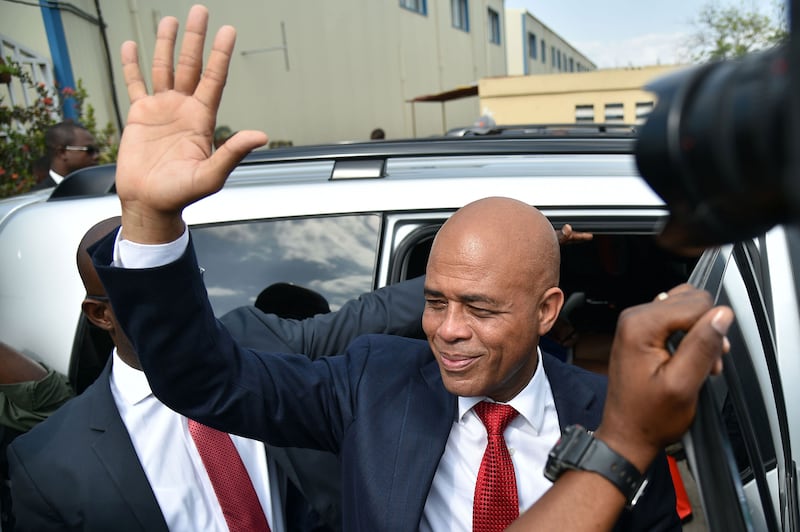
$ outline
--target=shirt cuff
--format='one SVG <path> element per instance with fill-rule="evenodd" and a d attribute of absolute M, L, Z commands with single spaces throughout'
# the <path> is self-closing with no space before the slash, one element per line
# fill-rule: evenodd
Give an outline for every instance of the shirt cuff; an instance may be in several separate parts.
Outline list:
<path fill-rule="evenodd" d="M 115 241 L 112 266 L 133 269 L 141 269 L 159 267 L 175 261 L 180 258 L 188 246 L 189 240 L 188 230 L 184 226 L 184 232 L 177 240 L 162 244 L 143 244 L 122 239 L 120 230 L 117 234 Z"/>

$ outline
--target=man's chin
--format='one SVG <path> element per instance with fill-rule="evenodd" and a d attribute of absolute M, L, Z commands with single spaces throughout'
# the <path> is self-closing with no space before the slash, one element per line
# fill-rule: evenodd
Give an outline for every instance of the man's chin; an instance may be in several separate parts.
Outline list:
<path fill-rule="evenodd" d="M 443 383 L 448 392 L 454 395 L 464 397 L 481 396 L 486 395 L 484 390 L 472 379 L 464 377 L 455 377 L 442 369 L 442 375 Z"/>

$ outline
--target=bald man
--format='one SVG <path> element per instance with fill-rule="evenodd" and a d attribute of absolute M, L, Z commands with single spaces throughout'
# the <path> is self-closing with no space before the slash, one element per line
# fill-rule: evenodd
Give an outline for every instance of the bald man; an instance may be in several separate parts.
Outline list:
<path fill-rule="evenodd" d="M 338 453 L 343 466 L 343 530 L 473 530 L 479 473 L 488 436 L 475 406 L 485 402 L 509 404 L 518 414 L 506 427 L 504 437 L 513 454 L 517 496 L 511 520 L 530 506 L 551 486 L 542 474 L 549 451 L 566 427 L 576 423 L 594 430 L 599 424 L 605 397 L 605 378 L 565 364 L 537 349 L 537 342 L 556 319 L 564 298 L 558 284 L 559 259 L 558 242 L 547 219 L 535 208 L 507 198 L 490 198 L 466 206 L 445 223 L 434 241 L 427 269 L 423 325 L 428 341 L 379 335 L 360 337 L 341 356 L 322 361 L 244 349 L 213 319 L 187 232 L 150 255 L 148 248 L 133 244 L 124 224 L 121 237 L 111 234 L 94 252 L 94 260 L 123 325 L 139 347 L 140 358 L 155 394 L 173 409 L 219 429 L 278 445 L 323 449 Z M 680 528 L 667 466 L 661 456 L 650 469 L 649 487 L 632 511 L 625 511 L 617 524 L 619 530 L 671 530 Z M 109 267 L 117 253 L 117 265 L 135 264 L 144 270 Z"/>
<path fill-rule="evenodd" d="M 499 530 L 549 488 L 542 474 L 548 451 L 566 427 L 577 423 L 592 429 L 600 423 L 606 388 L 605 378 L 561 363 L 536 348 L 537 340 L 553 323 L 564 298 L 557 284 L 558 252 L 552 230 L 544 231 L 546 220 L 536 209 L 507 198 L 491 198 L 468 205 L 447 222 L 435 240 L 428 268 L 424 325 L 428 341 L 377 335 L 360 337 L 341 356 L 318 360 L 242 348 L 213 316 L 182 214 L 184 207 L 221 189 L 229 172 L 246 153 L 268 140 L 262 132 L 240 131 L 212 154 L 211 137 L 236 34 L 229 25 L 219 29 L 207 62 L 201 61 L 208 20 L 208 9 L 195 5 L 189 12 L 181 54 L 185 59 L 173 70 L 178 21 L 170 16 L 160 22 L 153 66 L 153 95 L 144 86 L 135 43 L 127 42 L 122 47 L 123 70 L 132 104 L 120 147 L 116 183 L 122 210 L 122 229 L 94 246 L 92 257 L 122 327 L 137 347 L 140 361 L 156 396 L 175 411 L 218 429 L 279 445 L 325 449 L 339 454 L 343 472 L 343 530 Z M 633 509 L 623 513 L 616 525 L 620 529 L 663 530 L 680 528 L 667 466 L 662 455 L 650 469 L 650 485 Z M 671 311 L 692 322 L 711 307 L 705 299 L 700 306 L 679 305 Z M 491 487 L 495 475 L 487 473 L 498 455 L 505 469 L 504 496 Z M 502 518 L 488 525 L 484 518 L 503 504 Z"/>

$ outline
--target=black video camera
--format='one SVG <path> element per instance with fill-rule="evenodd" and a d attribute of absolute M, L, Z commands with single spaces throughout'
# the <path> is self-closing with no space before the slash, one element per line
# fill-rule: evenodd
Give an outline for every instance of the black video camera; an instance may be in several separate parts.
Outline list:
<path fill-rule="evenodd" d="M 799 44 L 793 30 L 789 42 L 774 49 L 749 55 L 741 59 L 715 62 L 683 70 L 657 80 L 646 88 L 657 94 L 657 104 L 640 131 L 636 147 L 636 158 L 640 173 L 668 205 L 671 215 L 661 234 L 662 243 L 667 247 L 677 249 L 703 247 L 750 238 L 777 224 L 800 220 L 800 122 L 800 84 L 796 83 L 800 54 L 793 52 Z"/>

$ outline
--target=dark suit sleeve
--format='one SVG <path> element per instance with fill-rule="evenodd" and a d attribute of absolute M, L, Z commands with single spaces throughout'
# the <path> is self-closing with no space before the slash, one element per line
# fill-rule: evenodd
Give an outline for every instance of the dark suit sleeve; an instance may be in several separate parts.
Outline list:
<path fill-rule="evenodd" d="M 45 498 L 35 480 L 36 475 L 31 475 L 18 455 L 12 444 L 8 447 L 7 452 L 12 490 L 12 509 L 16 522 L 14 530 L 18 532 L 36 532 L 68 530 L 67 524 L 62 521 L 57 512 Z"/>
<path fill-rule="evenodd" d="M 113 233 L 90 249 L 96 269 L 105 287 L 118 320 L 136 350 L 153 392 L 164 404 L 186 416 L 218 429 L 276 445 L 314 448 L 338 452 L 342 433 L 352 420 L 353 390 L 357 388 L 369 348 L 367 342 L 356 343 L 346 352 L 352 356 L 324 358 L 313 362 L 306 357 L 253 351 L 239 346 L 213 315 L 191 243 L 178 261 L 156 268 L 146 269 L 127 269 L 108 266 L 111 262 L 115 235 Z"/>
<path fill-rule="evenodd" d="M 294 353 L 303 353 L 314 359 L 324 356 L 341 353 L 357 336 L 370 333 L 381 333 L 422 338 L 421 319 L 424 306 L 423 289 L 424 276 L 364 294 L 348 302 L 337 311 L 302 320 L 284 319 L 272 314 L 266 314 L 254 307 L 240 307 L 219 318 L 238 343 L 253 349 Z"/>

